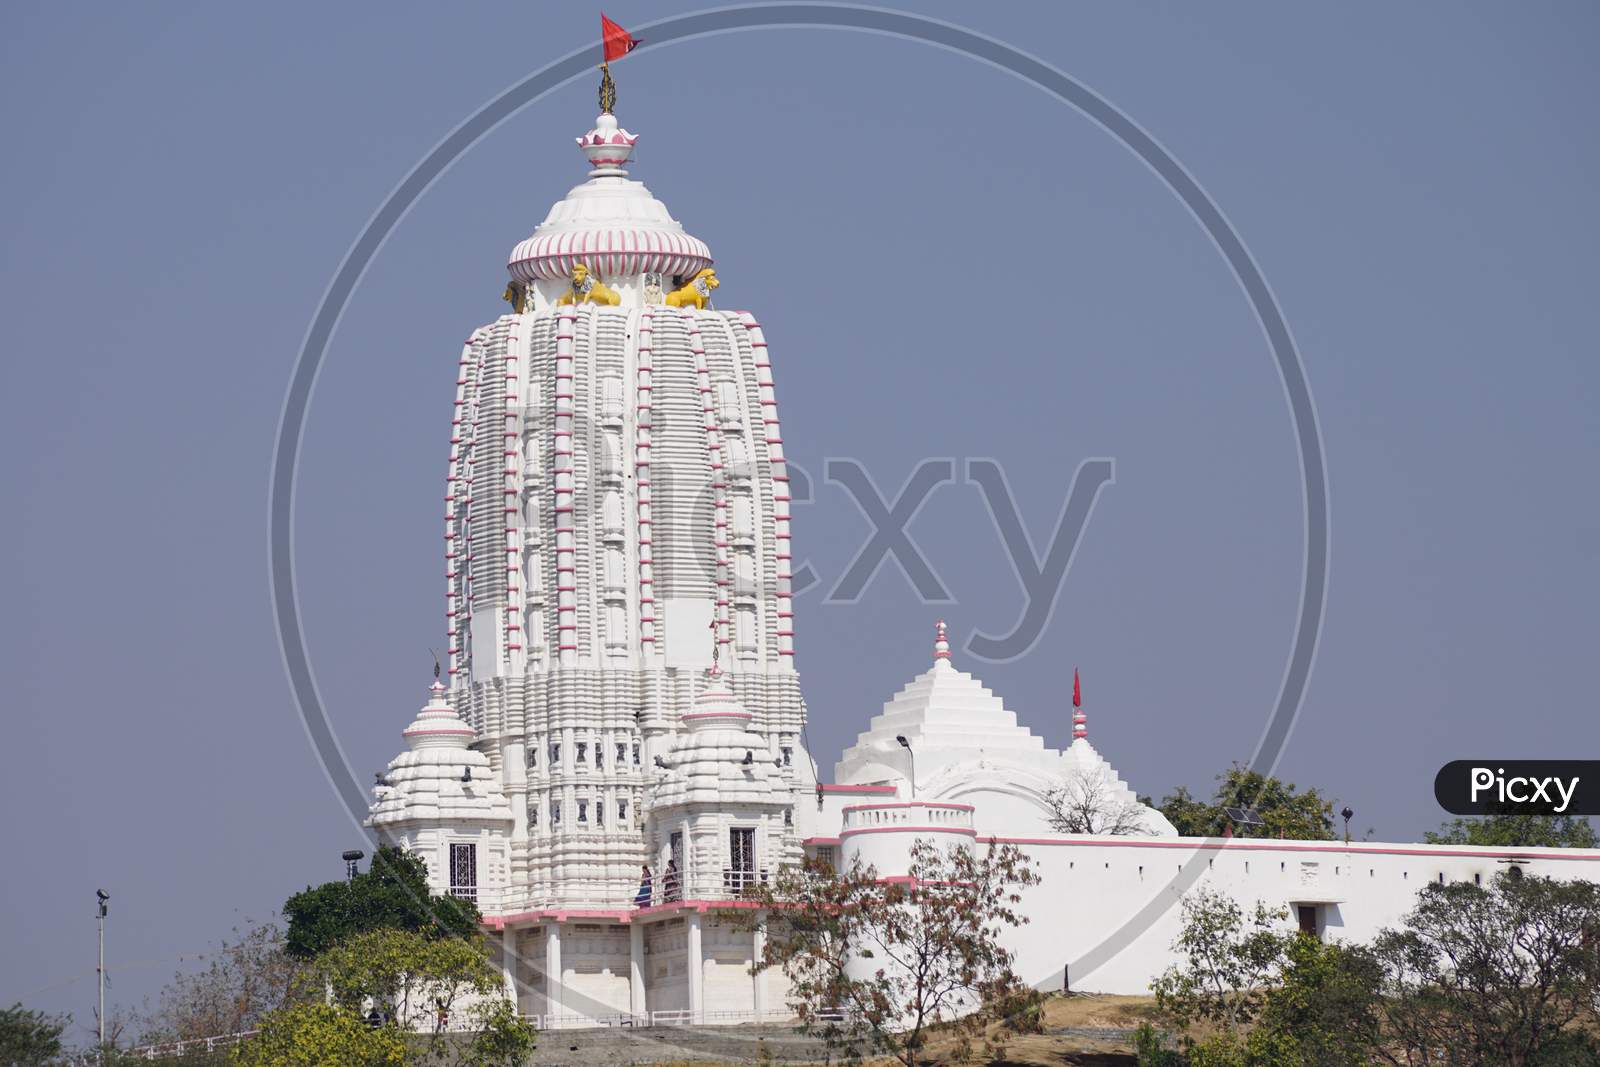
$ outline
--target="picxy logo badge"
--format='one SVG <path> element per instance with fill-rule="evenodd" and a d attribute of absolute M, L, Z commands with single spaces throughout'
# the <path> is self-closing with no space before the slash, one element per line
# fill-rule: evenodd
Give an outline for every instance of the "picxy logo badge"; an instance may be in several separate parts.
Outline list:
<path fill-rule="evenodd" d="M 1458 815 L 1518 814 L 1525 815 L 1600 815 L 1600 761 L 1554 760 L 1457 760 L 1447 764 L 1438 772 L 1434 784 L 1436 799 L 1447 812 Z"/>

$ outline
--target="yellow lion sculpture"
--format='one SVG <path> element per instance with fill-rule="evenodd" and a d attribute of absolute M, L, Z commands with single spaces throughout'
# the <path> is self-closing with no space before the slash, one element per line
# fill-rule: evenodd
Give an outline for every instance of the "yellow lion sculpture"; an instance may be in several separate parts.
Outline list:
<path fill-rule="evenodd" d="M 698 309 L 704 309 L 710 300 L 711 292 L 720 286 L 714 268 L 707 267 L 699 271 L 690 282 L 666 295 L 665 302 L 668 306 L 680 308 L 692 306 Z"/>
<path fill-rule="evenodd" d="M 571 289 L 557 300 L 557 305 L 569 305 L 583 303 L 593 303 L 614 306 L 620 304 L 620 296 L 616 291 L 604 285 L 596 275 L 583 262 L 574 265 Z"/>
<path fill-rule="evenodd" d="M 501 299 L 512 305 L 514 313 L 521 314 L 526 311 L 530 303 L 529 299 L 530 289 L 522 283 L 517 281 L 511 281 L 503 292 Z"/>

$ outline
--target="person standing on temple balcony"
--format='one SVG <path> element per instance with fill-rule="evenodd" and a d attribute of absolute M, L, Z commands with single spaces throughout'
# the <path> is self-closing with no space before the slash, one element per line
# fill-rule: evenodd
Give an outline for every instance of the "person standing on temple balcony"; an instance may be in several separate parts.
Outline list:
<path fill-rule="evenodd" d="M 664 875 L 664 901 L 669 903 L 679 900 L 678 871 L 676 859 L 669 859 Z"/>
<path fill-rule="evenodd" d="M 634 898 L 634 906 L 638 908 L 649 907 L 652 897 L 652 873 L 648 864 L 642 866 L 641 882 Z"/>

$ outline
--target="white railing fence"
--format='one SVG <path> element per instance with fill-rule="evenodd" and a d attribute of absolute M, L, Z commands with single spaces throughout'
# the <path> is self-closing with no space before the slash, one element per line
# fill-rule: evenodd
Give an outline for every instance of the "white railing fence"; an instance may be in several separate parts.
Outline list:
<path fill-rule="evenodd" d="M 539 1030 L 580 1029 L 611 1027 L 662 1027 L 704 1025 L 728 1025 L 762 1023 L 793 1023 L 795 1015 L 787 1009 L 773 1009 L 762 1012 L 731 1010 L 703 1010 L 697 1013 L 684 1009 L 666 1009 L 640 1013 L 621 1013 L 597 1016 L 564 1013 L 534 1014 L 524 1013 L 519 1016 Z"/>

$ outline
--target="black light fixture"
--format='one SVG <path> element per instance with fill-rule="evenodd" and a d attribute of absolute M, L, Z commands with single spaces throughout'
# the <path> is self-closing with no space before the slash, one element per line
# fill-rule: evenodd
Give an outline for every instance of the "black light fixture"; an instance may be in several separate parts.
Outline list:
<path fill-rule="evenodd" d="M 344 850 L 341 855 L 346 867 L 347 880 L 352 880 L 358 872 L 358 861 L 364 857 L 364 852 L 358 849 Z"/>
<path fill-rule="evenodd" d="M 907 751 L 910 764 L 910 799 L 915 801 L 915 775 L 914 752 L 907 738 L 903 735 L 896 735 L 896 742 Z"/>
<path fill-rule="evenodd" d="M 747 750 L 741 764 L 747 767 L 753 765 L 754 761 L 753 752 L 752 750 Z"/>
<path fill-rule="evenodd" d="M 470 766 L 465 766 L 463 775 L 460 780 L 464 783 L 471 783 L 473 779 Z"/>
<path fill-rule="evenodd" d="M 1345 832 L 1344 837 L 1346 845 L 1351 841 L 1350 835 L 1349 824 L 1354 812 L 1350 807 L 1345 806 L 1340 813 L 1345 825 Z"/>
<path fill-rule="evenodd" d="M 663 769 L 667 769 L 668 765 L 660 754 L 654 756 L 654 765 L 659 768 Z"/>

